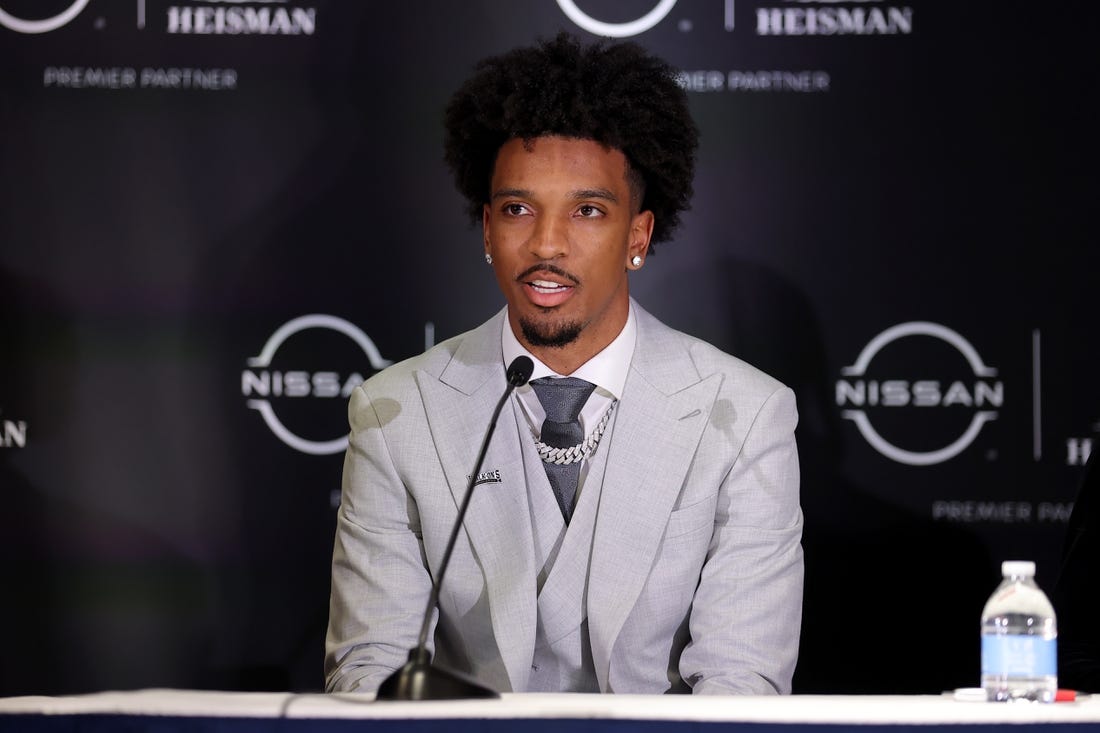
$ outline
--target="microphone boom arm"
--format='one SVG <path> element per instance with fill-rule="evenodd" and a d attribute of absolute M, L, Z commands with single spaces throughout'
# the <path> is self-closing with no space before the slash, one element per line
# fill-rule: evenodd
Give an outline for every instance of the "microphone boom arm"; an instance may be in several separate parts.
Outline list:
<path fill-rule="evenodd" d="M 474 491 L 476 481 L 503 406 L 515 388 L 523 385 L 529 380 L 533 370 L 533 362 L 527 356 L 519 356 L 509 366 L 507 372 L 507 387 L 495 408 L 471 474 L 450 536 L 439 566 L 439 572 L 433 582 L 416 647 L 410 651 L 408 661 L 383 681 L 375 697 L 380 700 L 420 700 L 500 697 L 497 693 L 462 675 L 432 666 L 427 649 L 427 642 L 433 611 L 437 606 L 442 582 Z"/>

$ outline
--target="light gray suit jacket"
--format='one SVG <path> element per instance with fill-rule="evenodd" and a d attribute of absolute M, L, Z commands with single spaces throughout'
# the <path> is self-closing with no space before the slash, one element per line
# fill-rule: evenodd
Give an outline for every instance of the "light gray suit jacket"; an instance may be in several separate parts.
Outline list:
<path fill-rule="evenodd" d="M 775 380 L 704 342 L 667 327 L 634 303 L 638 321 L 637 344 L 614 424 L 593 535 L 587 607 L 592 656 L 600 689 L 605 692 L 788 693 L 797 656 L 801 617 L 803 569 L 794 393 Z M 374 690 L 407 656 L 416 643 L 425 606 L 492 411 L 506 387 L 500 340 L 505 314 L 503 310 L 485 324 L 371 377 L 352 395 L 349 411 L 351 428 L 335 542 L 325 670 L 328 690 Z M 487 452 L 481 472 L 499 471 L 499 482 L 477 485 L 440 592 L 434 635 L 436 661 L 449 668 L 470 674 L 498 692 L 524 691 L 530 672 L 536 631 L 536 573 L 521 444 L 531 433 L 505 408 Z"/>

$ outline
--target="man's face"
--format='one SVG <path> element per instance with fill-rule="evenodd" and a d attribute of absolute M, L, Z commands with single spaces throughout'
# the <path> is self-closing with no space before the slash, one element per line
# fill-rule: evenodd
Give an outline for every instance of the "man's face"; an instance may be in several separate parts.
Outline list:
<path fill-rule="evenodd" d="M 605 347 L 620 333 L 628 315 L 628 269 L 637 269 L 630 261 L 636 255 L 645 258 L 654 221 L 651 212 L 638 212 L 627 177 L 627 161 L 622 152 L 589 140 L 549 136 L 531 140 L 511 139 L 499 151 L 491 181 L 490 200 L 483 212 L 484 244 L 509 307 L 509 321 L 519 340 L 551 367 L 567 374 Z"/>

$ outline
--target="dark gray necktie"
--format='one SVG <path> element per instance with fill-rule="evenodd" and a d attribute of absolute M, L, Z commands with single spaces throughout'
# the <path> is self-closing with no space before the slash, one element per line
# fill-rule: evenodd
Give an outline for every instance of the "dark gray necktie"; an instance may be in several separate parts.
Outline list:
<path fill-rule="evenodd" d="M 575 378 L 540 378 L 530 382 L 547 415 L 541 429 L 540 439 L 548 445 L 557 448 L 567 448 L 578 446 L 585 438 L 579 419 L 582 408 L 595 388 L 594 384 Z M 544 467 L 566 522 L 570 522 L 581 466 L 581 460 L 563 464 L 544 462 Z"/>

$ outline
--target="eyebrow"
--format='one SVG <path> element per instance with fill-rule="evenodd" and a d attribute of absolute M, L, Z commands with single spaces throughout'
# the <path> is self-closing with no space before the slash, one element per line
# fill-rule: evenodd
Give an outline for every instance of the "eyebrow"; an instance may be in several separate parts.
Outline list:
<path fill-rule="evenodd" d="M 618 203 L 618 198 L 611 190 L 603 188 L 593 188 L 591 189 L 581 189 L 570 192 L 569 197 L 574 200 L 581 200 L 594 198 L 606 200 L 612 203 Z M 529 198 L 533 197 L 534 192 L 528 189 L 508 188 L 503 188 L 492 193 L 491 200 L 508 197 Z"/>

